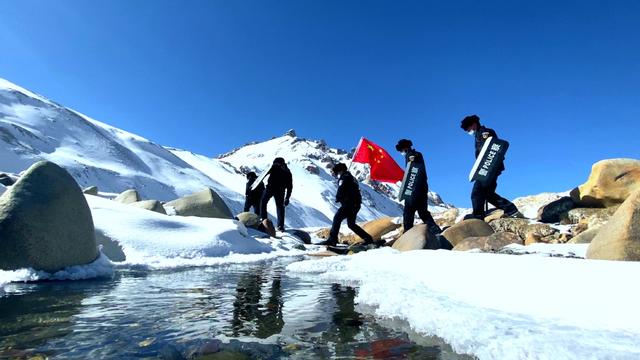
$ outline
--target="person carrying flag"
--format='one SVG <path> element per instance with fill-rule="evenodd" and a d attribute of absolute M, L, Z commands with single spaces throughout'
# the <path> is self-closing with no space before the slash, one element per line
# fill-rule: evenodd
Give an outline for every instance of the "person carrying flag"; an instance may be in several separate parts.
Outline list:
<path fill-rule="evenodd" d="M 414 149 L 412 141 L 407 139 L 400 139 L 396 146 L 396 150 L 404 155 L 406 164 L 412 162 L 419 170 L 417 178 L 419 182 L 410 197 L 405 200 L 403 219 L 404 231 L 406 232 L 414 226 L 415 213 L 417 211 L 422 221 L 426 224 L 428 229 L 433 234 L 438 236 L 442 231 L 433 218 L 428 208 L 428 177 L 426 171 L 426 165 L 422 154 Z"/>

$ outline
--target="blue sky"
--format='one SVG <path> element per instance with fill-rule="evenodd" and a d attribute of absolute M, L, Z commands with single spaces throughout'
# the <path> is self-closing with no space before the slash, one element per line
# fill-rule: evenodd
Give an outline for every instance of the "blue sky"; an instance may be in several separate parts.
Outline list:
<path fill-rule="evenodd" d="M 499 193 L 509 198 L 538 192 L 567 190 L 586 180 L 591 164 L 600 159 L 615 157 L 640 157 L 639 127 L 640 111 L 640 1 L 353 1 L 337 0 L 129 1 L 45 1 L 24 0 L 0 2 L 0 76 L 93 117 L 160 143 L 214 156 L 253 140 L 268 139 L 294 127 L 302 137 L 324 139 L 332 146 L 349 149 L 364 135 L 391 151 L 399 138 L 411 138 L 428 162 L 431 189 L 440 193 L 445 200 L 460 206 L 470 206 L 467 173 L 473 162 L 473 139 L 459 129 L 461 117 L 474 113 L 511 143 L 506 172 L 499 180 Z"/>

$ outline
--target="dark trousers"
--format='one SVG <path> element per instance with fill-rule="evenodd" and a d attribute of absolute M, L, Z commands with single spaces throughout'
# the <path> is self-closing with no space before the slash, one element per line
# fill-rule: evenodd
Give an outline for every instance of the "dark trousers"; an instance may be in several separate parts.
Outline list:
<path fill-rule="evenodd" d="M 268 218 L 267 205 L 271 198 L 274 198 L 276 204 L 277 212 L 277 228 L 284 228 L 285 216 L 285 205 L 284 207 L 285 190 L 274 190 L 267 187 L 264 192 L 261 202 L 261 211 L 260 213 L 262 221 Z"/>
<path fill-rule="evenodd" d="M 373 239 L 370 234 L 369 234 L 356 223 L 357 215 L 360 209 L 360 205 L 344 205 L 339 208 L 334 217 L 328 240 L 327 243 L 337 243 L 341 223 L 346 219 L 349 228 L 357 235 L 365 241 L 365 243 L 372 243 Z"/>
<path fill-rule="evenodd" d="M 434 234 L 440 234 L 441 230 L 433 218 L 428 209 L 428 195 L 424 195 L 420 196 L 416 196 L 414 199 L 406 200 L 405 203 L 403 215 L 403 224 L 405 233 L 414 226 L 415 213 L 417 211 L 420 218 L 427 226 L 430 232 Z"/>
<path fill-rule="evenodd" d="M 260 210 L 261 212 L 260 206 L 261 202 L 261 198 L 259 196 L 258 198 L 246 197 L 245 200 L 244 208 L 244 212 L 248 212 L 252 207 L 254 213 L 260 215 Z"/>
<path fill-rule="evenodd" d="M 484 185 L 477 181 L 474 184 L 471 196 L 474 217 L 480 219 L 484 219 L 485 215 L 485 203 L 487 202 L 495 206 L 496 208 L 501 209 L 508 215 L 515 214 L 518 210 L 517 208 L 513 203 L 497 194 L 496 192 L 497 186 L 497 178 L 493 182 L 486 185 Z"/>

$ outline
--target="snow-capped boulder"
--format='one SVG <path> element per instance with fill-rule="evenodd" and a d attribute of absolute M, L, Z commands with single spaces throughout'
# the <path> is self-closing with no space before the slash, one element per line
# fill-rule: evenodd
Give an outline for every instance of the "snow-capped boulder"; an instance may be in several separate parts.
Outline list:
<path fill-rule="evenodd" d="M 89 195 L 94 195 L 94 196 L 98 195 L 98 187 L 96 186 L 91 186 L 89 187 L 85 187 L 87 188 L 83 189 L 83 193 Z"/>
<path fill-rule="evenodd" d="M 640 189 L 640 160 L 632 159 L 609 159 L 598 162 L 593 165 L 592 170 L 587 182 L 572 191 L 571 196 L 574 201 L 582 206 L 591 207 L 607 207 L 623 203 L 633 192 Z"/>
<path fill-rule="evenodd" d="M 260 227 L 261 221 L 260 217 L 256 214 L 252 212 L 243 212 L 239 214 L 236 217 L 243 225 L 249 228 L 252 228 L 257 229 Z"/>
<path fill-rule="evenodd" d="M 138 192 L 134 189 L 128 189 L 123 192 L 117 196 L 114 200 L 114 201 L 125 204 L 130 204 L 141 201 L 142 200 Z"/>
<path fill-rule="evenodd" d="M 563 197 L 543 206 L 538 210 L 537 220 L 544 223 L 555 223 L 560 222 L 562 216 L 572 209 L 576 207 L 576 205 L 571 197 Z"/>
<path fill-rule="evenodd" d="M 590 244 L 587 253 L 587 259 L 613 260 L 634 261 L 640 261 L 640 189 L 626 199 L 613 216 L 599 231 Z"/>
<path fill-rule="evenodd" d="M 166 206 L 173 208 L 176 214 L 182 216 L 190 216 L 216 218 L 231 219 L 233 218 L 232 212 L 220 196 L 216 192 L 209 188 L 208 188 L 201 191 L 167 203 Z"/>
<path fill-rule="evenodd" d="M 459 243 L 465 239 L 471 237 L 475 237 L 488 236 L 494 233 L 494 231 L 491 226 L 482 220 L 474 219 L 468 219 L 456 224 L 444 231 L 442 235 L 455 247 Z"/>
<path fill-rule="evenodd" d="M 135 202 L 128 204 L 130 205 L 139 208 L 155 212 L 166 215 L 167 214 L 165 209 L 160 201 L 156 200 L 144 200 L 142 201 Z"/>
<path fill-rule="evenodd" d="M 495 252 L 508 245 L 513 244 L 523 244 L 523 240 L 516 234 L 508 232 L 498 232 L 500 233 L 495 233 L 488 236 L 474 237 L 466 238 L 455 246 L 453 250 L 456 251 L 466 251 L 474 249 L 479 249 L 485 252 Z"/>
<path fill-rule="evenodd" d="M 94 226 L 90 210 L 80 188 L 68 172 L 52 162 L 41 161 L 29 168 L 25 173 L 0 199 L 0 269 L 15 269 L 32 267 L 39 270 L 56 271 L 69 266 L 90 263 L 98 257 L 94 231 Z"/>

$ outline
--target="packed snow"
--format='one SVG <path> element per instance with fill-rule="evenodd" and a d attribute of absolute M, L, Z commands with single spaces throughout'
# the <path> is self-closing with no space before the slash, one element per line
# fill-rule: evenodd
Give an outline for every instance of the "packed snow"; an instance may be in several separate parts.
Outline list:
<path fill-rule="evenodd" d="M 312 276 L 331 281 L 358 285 L 357 303 L 373 306 L 376 316 L 405 319 L 418 332 L 443 338 L 458 352 L 475 355 L 480 359 L 634 359 L 640 358 L 640 314 L 637 310 L 640 294 L 629 280 L 640 276 L 640 263 L 581 260 L 534 255 L 515 256 L 467 252 L 425 251 L 401 252 L 386 248 L 353 255 L 303 261 L 288 265 L 289 273 L 298 276 Z M 564 248 L 565 256 L 577 249 Z"/>
<path fill-rule="evenodd" d="M 86 195 L 94 220 L 96 230 L 115 242 L 122 250 L 126 258 L 124 265 L 142 265 L 154 268 L 171 268 L 189 266 L 198 266 L 255 261 L 285 255 L 298 255 L 306 252 L 300 240 L 284 233 L 280 239 L 270 238 L 257 238 L 261 233 L 245 228 L 239 221 L 223 219 L 175 216 L 169 216 L 115 202 L 95 196 Z"/>

